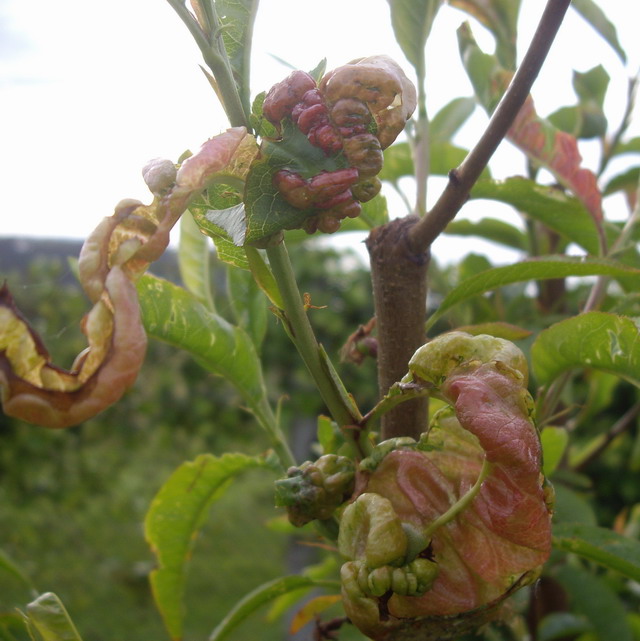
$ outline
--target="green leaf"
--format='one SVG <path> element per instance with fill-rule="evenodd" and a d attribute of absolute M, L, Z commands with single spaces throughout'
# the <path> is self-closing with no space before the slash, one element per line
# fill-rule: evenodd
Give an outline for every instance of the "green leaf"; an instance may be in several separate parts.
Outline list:
<path fill-rule="evenodd" d="M 150 578 L 154 599 L 172 639 L 181 639 L 183 632 L 184 610 L 182 601 L 186 580 L 186 565 L 191 554 L 195 538 L 205 519 L 213 501 L 218 498 L 228 482 L 242 472 L 252 468 L 268 468 L 272 465 L 265 457 L 253 457 L 237 453 L 227 453 L 221 457 L 205 454 L 178 467 L 153 499 L 145 519 L 145 536 L 157 558 L 158 568 L 152 572 Z"/>
<path fill-rule="evenodd" d="M 149 335 L 187 351 L 208 370 L 227 379 L 236 387 L 250 407 L 255 408 L 266 395 L 260 360 L 251 339 L 243 329 L 233 326 L 217 314 L 211 312 L 194 298 L 189 292 L 165 280 L 145 274 L 138 282 L 137 287 L 145 329 Z"/>
<path fill-rule="evenodd" d="M 395 184 L 401 177 L 414 175 L 414 167 L 411 149 L 407 142 L 395 143 L 384 151 L 384 165 L 378 176 L 381 179 Z M 434 141 L 430 146 L 430 174 L 447 176 L 451 170 L 459 166 L 468 154 L 468 150 L 455 146 L 448 142 L 440 142 Z M 490 178 L 490 172 L 486 167 L 481 176 L 486 179 Z"/>
<path fill-rule="evenodd" d="M 591 368 L 606 371 L 617 375 L 636 385 L 640 385 L 640 338 L 636 324 L 629 318 L 603 312 L 588 312 L 562 321 L 553 325 L 539 334 L 531 349 L 532 369 L 539 385 L 548 385 L 561 373 L 576 368 Z"/>
<path fill-rule="evenodd" d="M 528 240 L 525 234 L 514 226 L 499 219 L 493 218 L 484 218 L 478 221 L 460 220 L 455 220 L 448 224 L 444 233 L 451 235 L 466 236 L 477 236 L 496 243 L 519 250 L 526 250 L 528 246 Z"/>
<path fill-rule="evenodd" d="M 580 634 L 589 631 L 593 629 L 586 617 L 567 612 L 553 612 L 544 617 L 540 623 L 536 631 L 538 641 L 554 641 L 555 639 L 574 638 Z"/>
<path fill-rule="evenodd" d="M 221 32 L 224 44 L 245 109 L 249 114 L 250 78 L 251 46 L 253 28 L 258 7 L 259 0 L 215 0 L 215 8 L 222 25 Z"/>
<path fill-rule="evenodd" d="M 566 564 L 558 568 L 556 572 L 556 577 L 566 591 L 573 612 L 585 616 L 592 624 L 599 640 L 633 641 L 631 629 L 626 618 L 626 611 L 615 592 L 599 577 L 583 568 Z"/>
<path fill-rule="evenodd" d="M 630 153 L 640 153 L 640 136 L 639 136 L 625 142 L 618 142 L 615 147 L 612 155 L 618 155 Z"/>
<path fill-rule="evenodd" d="M 601 7 L 592 0 L 573 0 L 571 4 L 582 16 L 604 39 L 614 50 L 623 62 L 626 62 L 626 54 L 618 39 L 616 29 L 612 22 L 607 18 Z"/>
<path fill-rule="evenodd" d="M 596 516 L 593 509 L 586 498 L 582 494 L 556 482 L 554 477 L 555 502 L 553 522 L 557 525 L 566 523 L 571 524 L 581 523 L 590 526 L 597 526 Z"/>
<path fill-rule="evenodd" d="M 432 119 L 429 127 L 430 143 L 442 143 L 449 142 L 455 134 L 471 115 L 477 106 L 476 100 L 472 97 L 460 97 L 454 99 L 444 106 L 440 110 Z"/>
<path fill-rule="evenodd" d="M 603 106 L 610 80 L 610 76 L 602 65 L 598 65 L 584 72 L 573 71 L 573 86 L 581 103 L 593 103 L 602 108 Z"/>
<path fill-rule="evenodd" d="M 264 584 L 244 597 L 227 615 L 211 634 L 208 641 L 222 641 L 243 621 L 261 606 L 288 593 L 305 587 L 338 587 L 337 582 L 317 581 L 308 577 L 292 575 L 279 578 Z"/>
<path fill-rule="evenodd" d="M 579 200 L 553 187 L 538 184 L 534 181 L 520 177 L 514 177 L 504 180 L 479 180 L 472 189 L 470 197 L 474 199 L 482 199 L 495 200 L 512 206 L 518 211 L 523 212 L 532 218 L 541 222 L 558 233 L 568 241 L 576 243 L 595 256 L 599 253 L 598 233 L 593 219 Z"/>
<path fill-rule="evenodd" d="M 565 256 L 554 256 L 550 255 L 543 258 L 530 259 L 511 265 L 486 270 L 466 279 L 450 291 L 441 303 L 437 311 L 427 321 L 426 329 L 430 329 L 441 316 L 453 306 L 472 297 L 512 283 L 559 278 L 571 276 L 582 276 L 605 275 L 613 278 L 627 276 L 635 273 L 640 275 L 640 270 L 630 268 L 611 260 L 591 258 L 577 258 Z"/>
<path fill-rule="evenodd" d="M 543 429 L 541 433 L 541 442 L 543 450 L 543 472 L 546 477 L 551 476 L 560 462 L 566 450 L 569 440 L 569 436 L 567 430 L 561 427 L 549 426 Z"/>
<path fill-rule="evenodd" d="M 266 332 L 268 315 L 265 297 L 250 273 L 244 270 L 230 269 L 227 273 L 228 297 L 236 324 L 246 330 L 251 337 L 257 350 L 259 350 Z"/>
<path fill-rule="evenodd" d="M 491 31 L 496 39 L 496 54 L 502 65 L 509 69 L 515 69 L 516 63 L 517 22 L 520 6 L 520 0 L 492 0 L 488 3 L 484 0 L 449 0 L 451 5 L 468 13 L 474 17 L 484 26 Z"/>
<path fill-rule="evenodd" d="M 26 606 L 25 622 L 32 638 L 44 641 L 81 641 L 81 637 L 58 596 L 49 592 L 41 595 Z"/>
<path fill-rule="evenodd" d="M 387 0 L 390 6 L 392 27 L 397 41 L 407 59 L 415 69 L 419 82 L 424 79 L 425 69 L 424 49 L 434 20 L 443 0 Z"/>
<path fill-rule="evenodd" d="M 270 267 L 268 266 L 259 250 L 250 246 L 246 246 L 245 248 L 248 265 L 257 284 L 276 308 L 280 309 L 284 309 L 284 305 L 281 294 Z"/>
<path fill-rule="evenodd" d="M 181 279 L 187 290 L 191 292 L 195 297 L 211 311 L 215 309 L 211 290 L 210 275 L 210 246 L 206 237 L 201 232 L 192 215 L 187 212 L 181 217 L 180 226 L 180 236 L 178 252 L 178 261 Z"/>

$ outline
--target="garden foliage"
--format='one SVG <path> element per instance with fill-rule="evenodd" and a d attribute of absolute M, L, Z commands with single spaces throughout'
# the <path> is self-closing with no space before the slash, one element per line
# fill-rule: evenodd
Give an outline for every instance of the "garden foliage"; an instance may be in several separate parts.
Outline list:
<path fill-rule="evenodd" d="M 154 600 L 170 639 L 186 638 L 188 572 L 197 536 L 229 487 L 251 471 L 273 484 L 274 528 L 322 550 L 319 561 L 298 573 L 272 578 L 255 588 L 211 626 L 210 641 L 220 641 L 269 603 L 271 620 L 293 608 L 292 632 L 309 625 L 315 638 L 368 638 L 387 641 L 453 639 L 640 639 L 640 493 L 637 488 L 640 400 L 638 193 L 640 139 L 629 137 L 637 77 L 630 78 L 623 120 L 610 123 L 604 108 L 611 76 L 602 66 L 573 74 L 576 102 L 545 116 L 539 114 L 529 90 L 567 10 L 577 10 L 618 55 L 621 74 L 627 58 L 603 9 L 592 1 L 549 0 L 523 61 L 517 58 L 518 0 L 449 0 L 467 19 L 458 30 L 459 51 L 475 95 L 458 97 L 430 118 L 426 106 L 425 46 L 442 0 L 388 0 L 392 23 L 409 68 L 385 55 L 367 55 L 333 69 L 295 70 L 273 87 L 251 95 L 249 55 L 257 1 L 168 0 L 196 40 L 208 68 L 206 73 L 228 116 L 230 126 L 178 160 L 153 160 L 142 170 L 152 203 L 123 199 L 84 243 L 77 265 L 78 278 L 93 307 L 81 322 L 88 344 L 68 370 L 57 366 L 5 287 L 0 294 L 0 380 L 4 414 L 53 429 L 78 425 L 117 402 L 133 384 L 143 362 L 148 336 L 188 353 L 204 371 L 224 379 L 266 437 L 260 450 L 204 452 L 181 464 L 158 489 L 144 517 L 145 537 L 156 562 L 148 577 Z M 370 309 L 354 328 L 340 322 L 342 365 L 317 338 L 314 319 L 341 313 L 317 304 L 316 291 L 301 292 L 295 275 L 304 268 L 288 255 L 307 236 L 365 230 L 372 265 Z M 270 372 L 278 366 L 268 356 L 268 312 L 298 352 L 314 391 L 296 410 L 317 422 L 317 436 L 304 462 L 294 453 L 295 421 Z M 445 268 L 430 259 L 430 244 L 442 234 L 476 236 L 519 252 L 519 260 L 504 266 L 472 254 Z M 59 596 L 46 591 L 20 610 L 32 639 L 81 639 Z M 180 221 L 180 285 L 151 275 L 146 269 L 167 249 L 171 228 Z M 493 179 L 489 159 L 503 139 L 514 145 L 526 159 L 524 175 Z M 520 224 L 488 216 L 473 224 L 455 217 L 469 198 L 510 206 Z M 454 145 L 455 134 L 477 108 L 490 117 L 487 129 L 470 151 Z M 224 310 L 212 289 L 209 241 L 228 276 Z M 448 176 L 444 190 L 431 208 L 426 207 L 426 187 L 434 175 Z M 584 166 L 579 147 L 592 139 L 600 143 L 598 168 Z M 407 212 L 388 211 L 384 189 L 396 189 L 408 205 Z M 495 37 L 495 52 L 485 52 L 474 38 L 479 22 Z M 368 392 L 349 383 L 354 362 L 365 370 Z M 32 587 L 20 567 L 0 556 L 0 567 Z M 609 214 L 612 194 L 626 207 L 624 221 Z M 189 388 L 194 403 L 208 400 Z M 207 603 L 207 592 L 188 597 Z M 619 159 L 631 159 L 620 173 Z"/>

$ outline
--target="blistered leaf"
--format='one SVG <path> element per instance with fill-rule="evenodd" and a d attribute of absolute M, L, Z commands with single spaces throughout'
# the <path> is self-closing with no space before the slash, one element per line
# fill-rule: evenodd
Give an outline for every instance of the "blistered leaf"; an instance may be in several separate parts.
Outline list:
<path fill-rule="evenodd" d="M 452 289 L 440 304 L 437 311 L 427 321 L 427 329 L 433 326 L 438 319 L 449 309 L 455 305 L 476 295 L 516 282 L 525 282 L 531 280 L 542 280 L 572 276 L 581 276 L 604 275 L 616 278 L 625 277 L 640 271 L 609 259 L 583 258 L 550 255 L 540 259 L 536 258 L 527 260 L 511 265 L 489 269 L 468 278 Z"/>
<path fill-rule="evenodd" d="M 421 596 L 406 597 L 394 592 L 385 602 L 383 619 L 374 600 L 364 594 L 354 600 L 353 586 L 344 588 L 346 614 L 372 639 L 390 639 L 408 618 L 407 629 L 428 640 L 473 629 L 487 612 L 512 591 L 532 580 L 551 552 L 551 516 L 548 494 L 541 471 L 541 445 L 531 415 L 533 403 L 526 390 L 526 358 L 516 347 L 506 341 L 486 336 L 471 336 L 456 332 L 438 337 L 417 351 L 410 364 L 410 375 L 402 380 L 406 384 L 429 384 L 450 406 L 438 413 L 427 435 L 418 443 L 389 444 L 391 450 L 376 464 L 360 497 L 379 496 L 394 508 L 387 519 L 375 512 L 383 525 L 398 517 L 408 541 L 416 535 L 411 532 L 421 532 L 430 558 L 438 567 L 437 577 Z M 340 549 L 357 555 L 359 545 L 368 555 L 368 549 L 378 550 L 369 539 L 344 542 L 341 523 Z M 393 545 L 402 547 L 402 536 L 393 534 Z M 395 567 L 407 560 L 390 560 Z M 393 547 L 385 545 L 387 556 Z M 384 529 L 384 542 L 390 533 Z M 384 502 L 385 515 L 390 507 Z M 420 546 L 412 554 L 420 554 Z"/>
<path fill-rule="evenodd" d="M 29 631 L 43 641 L 81 641 L 81 638 L 74 624 L 58 596 L 50 592 L 43 594 L 27 605 L 25 619 Z"/>
<path fill-rule="evenodd" d="M 172 639 L 182 639 L 184 608 L 182 601 L 186 580 L 186 567 L 197 534 L 213 501 L 220 496 L 228 481 L 242 472 L 252 468 L 270 467 L 268 460 L 262 457 L 252 457 L 237 453 L 230 453 L 218 458 L 212 455 L 201 455 L 193 461 L 183 463 L 165 483 L 153 500 L 145 519 L 145 536 L 157 558 L 158 566 L 152 573 L 150 578 L 155 601 Z"/>
<path fill-rule="evenodd" d="M 580 556 L 624 575 L 636 581 L 640 581 L 640 542 L 617 533 L 610 529 L 591 525 L 576 523 L 561 523 L 555 525 L 553 529 L 553 543 L 554 547 Z"/>
<path fill-rule="evenodd" d="M 636 385 L 640 385 L 640 337 L 637 325 L 629 318 L 603 312 L 588 312 L 559 322 L 541 332 L 531 348 L 532 368 L 539 384 L 548 385 L 561 373 L 575 368 L 598 369 L 617 375 Z"/>
<path fill-rule="evenodd" d="M 524 339 L 528 337 L 532 334 L 531 330 L 505 322 L 500 321 L 496 321 L 458 327 L 457 330 L 473 335 L 487 334 L 496 337 L 511 341 L 516 341 Z"/>

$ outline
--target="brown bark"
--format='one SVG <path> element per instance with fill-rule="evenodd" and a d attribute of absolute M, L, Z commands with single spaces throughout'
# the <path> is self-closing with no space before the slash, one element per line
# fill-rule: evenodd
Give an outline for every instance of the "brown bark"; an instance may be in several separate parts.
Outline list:
<path fill-rule="evenodd" d="M 378 342 L 378 379 L 380 396 L 386 394 L 389 388 L 407 373 L 409 360 L 417 348 L 425 342 L 425 331 L 427 284 L 428 252 L 414 253 L 409 243 L 409 231 L 419 219 L 415 215 L 397 219 L 372 231 L 366 243 L 370 256 Z M 404 402 L 383 416 L 381 439 L 399 436 L 410 436 L 417 439 L 426 428 L 428 417 L 428 399 L 422 398 Z"/>

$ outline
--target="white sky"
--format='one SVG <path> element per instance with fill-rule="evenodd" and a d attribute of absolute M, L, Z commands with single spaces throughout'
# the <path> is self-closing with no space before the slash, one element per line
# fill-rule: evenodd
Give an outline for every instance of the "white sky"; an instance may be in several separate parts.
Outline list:
<path fill-rule="evenodd" d="M 183 24 L 164 0 L 113 0 L 89 4 L 81 0 L 0 0 L 0 236 L 17 235 L 84 238 L 121 198 L 132 197 L 147 202 L 151 199 L 139 172 L 148 159 L 155 157 L 175 159 L 187 148 L 196 150 L 201 142 L 227 127 L 226 120 L 198 66 L 202 57 Z M 311 69 L 325 56 L 330 69 L 354 58 L 382 52 L 392 56 L 411 72 L 392 36 L 387 0 L 325 0 L 321 3 L 292 0 L 262 0 L 254 33 L 252 82 L 254 94 L 267 89 L 290 72 L 271 55 L 287 60 L 303 69 Z M 619 98 L 606 104 L 612 122 L 619 122 L 627 79 L 640 65 L 637 16 L 630 20 L 630 0 L 602 1 L 630 58 L 626 72 L 613 52 L 575 12 L 571 11 L 554 46 L 548 63 L 533 90 L 539 112 L 544 114 L 574 100 L 571 84 L 572 69 L 583 71 L 602 63 L 612 76 L 613 91 Z M 453 97 L 472 94 L 459 62 L 455 31 L 465 15 L 444 6 L 433 29 L 435 36 L 428 52 L 429 106 L 431 114 Z M 543 0 L 523 0 L 520 31 L 527 43 L 542 11 Z M 519 171 L 522 165 L 505 145 L 498 153 L 494 166 L 506 176 Z M 485 119 L 480 110 L 461 134 L 462 143 L 472 145 Z M 498 215 L 496 208 L 487 213 L 486 205 L 466 209 L 466 216 Z M 490 50 L 493 42 L 479 27 L 473 27 L 484 49 Z M 432 186 L 431 195 L 437 195 L 438 185 Z"/>

